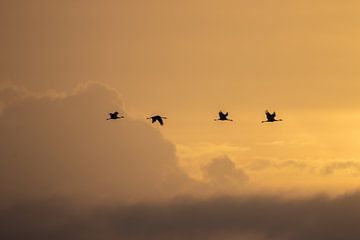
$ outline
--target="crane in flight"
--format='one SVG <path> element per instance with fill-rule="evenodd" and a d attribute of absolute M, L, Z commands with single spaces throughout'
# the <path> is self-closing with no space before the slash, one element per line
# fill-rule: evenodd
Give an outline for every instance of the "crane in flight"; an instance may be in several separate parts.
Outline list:
<path fill-rule="evenodd" d="M 271 113 L 267 110 L 265 112 L 267 120 L 266 121 L 262 121 L 262 123 L 268 122 L 283 121 L 282 119 L 276 119 L 276 114 L 275 112 Z"/>
<path fill-rule="evenodd" d="M 146 119 L 151 119 L 153 124 L 154 123 L 157 121 L 159 122 L 161 126 L 165 123 L 164 122 L 163 119 L 167 119 L 167 117 L 162 116 L 158 115 L 154 115 L 154 116 L 149 117 Z"/>
<path fill-rule="evenodd" d="M 225 113 L 221 111 L 219 111 L 219 118 L 217 119 L 213 119 L 216 121 L 233 121 L 232 119 L 228 119 L 228 112 Z"/>
<path fill-rule="evenodd" d="M 116 112 L 110 113 L 109 114 L 110 117 L 107 119 L 105 120 L 114 120 L 124 118 L 124 116 L 119 116 L 119 114 L 116 110 Z"/>

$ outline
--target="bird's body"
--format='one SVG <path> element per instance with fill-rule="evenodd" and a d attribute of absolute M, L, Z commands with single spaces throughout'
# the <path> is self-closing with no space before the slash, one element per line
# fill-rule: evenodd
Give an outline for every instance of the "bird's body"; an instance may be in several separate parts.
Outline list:
<path fill-rule="evenodd" d="M 213 119 L 216 121 L 233 121 L 232 119 L 228 119 L 228 112 L 224 113 L 221 111 L 219 111 L 218 115 L 219 113 L 219 118 L 217 119 Z"/>
<path fill-rule="evenodd" d="M 266 121 L 262 121 L 262 123 L 267 122 L 283 121 L 281 120 L 283 119 L 276 119 L 275 116 L 276 118 L 276 114 L 275 112 L 271 113 L 267 110 L 265 112 L 267 120 Z"/>
<path fill-rule="evenodd" d="M 114 120 L 122 118 L 125 118 L 123 116 L 119 116 L 119 113 L 117 112 L 112 112 L 114 113 L 109 113 L 109 116 L 111 116 L 107 119 L 105 120 Z"/>
<path fill-rule="evenodd" d="M 155 116 L 149 117 L 146 119 L 151 119 L 153 124 L 154 123 L 157 121 L 161 124 L 159 125 L 163 125 L 164 123 L 163 119 L 167 119 L 168 118 L 163 116 L 157 115 L 153 115 Z"/>

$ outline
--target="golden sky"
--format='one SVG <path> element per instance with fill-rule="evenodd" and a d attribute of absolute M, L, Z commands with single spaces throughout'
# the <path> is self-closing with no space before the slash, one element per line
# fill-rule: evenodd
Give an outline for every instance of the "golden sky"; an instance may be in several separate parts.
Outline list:
<path fill-rule="evenodd" d="M 0 0 L 0 116 L 2 169 L 0 173 L 5 205 L 22 198 L 33 201 L 51 197 L 68 199 L 72 202 L 110 203 L 123 202 L 149 202 L 184 196 L 205 198 L 224 195 L 234 197 L 263 194 L 272 194 L 294 198 L 307 197 L 322 193 L 336 196 L 358 190 L 360 177 L 360 67 L 360 3 L 356 1 L 315 0 L 311 1 L 236 1 L 170 0 L 128 1 L 63 0 L 59 1 L 36 0 L 32 1 Z M 168 117 L 163 128 L 145 121 L 145 117 L 159 113 Z M 261 124 L 266 109 L 276 111 L 282 122 Z M 114 122 L 103 121 L 107 113 L 116 110 L 124 114 L 126 119 Z M 213 122 L 219 110 L 228 111 L 234 122 Z M 266 235 L 254 236 L 250 239 L 268 239 Z M 227 239 L 239 239 L 232 232 Z M 248 233 L 241 237 L 249 239 Z"/>

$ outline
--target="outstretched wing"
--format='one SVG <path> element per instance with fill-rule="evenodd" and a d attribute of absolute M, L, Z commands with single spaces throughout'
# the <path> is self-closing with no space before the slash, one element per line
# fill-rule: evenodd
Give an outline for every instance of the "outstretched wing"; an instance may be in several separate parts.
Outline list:
<path fill-rule="evenodd" d="M 267 109 L 265 112 L 265 113 L 268 120 L 269 121 L 273 121 L 276 115 L 276 113 L 275 112 L 271 114 Z"/>
<path fill-rule="evenodd" d="M 224 114 L 221 110 L 219 113 L 219 118 L 222 119 L 227 117 L 228 113 Z"/>
<path fill-rule="evenodd" d="M 265 112 L 267 119 L 270 119 L 271 117 L 272 116 L 268 110 L 265 111 Z"/>
<path fill-rule="evenodd" d="M 161 124 L 159 125 L 163 125 L 163 121 L 162 117 L 158 116 L 157 119 L 157 121 Z"/>

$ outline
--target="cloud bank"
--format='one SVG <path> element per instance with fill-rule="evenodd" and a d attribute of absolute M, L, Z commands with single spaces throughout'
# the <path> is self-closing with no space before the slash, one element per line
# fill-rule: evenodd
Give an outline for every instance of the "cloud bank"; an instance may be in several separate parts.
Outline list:
<path fill-rule="evenodd" d="M 358 239 L 360 232 L 356 226 L 360 220 L 360 194 L 356 193 L 336 198 L 318 197 L 288 200 L 270 196 L 234 196 L 232 192 L 237 191 L 250 181 L 247 173 L 227 157 L 216 158 L 203 168 L 207 183 L 194 182 L 178 166 L 174 145 L 162 137 L 158 129 L 142 121 L 129 118 L 118 121 L 105 121 L 107 113 L 114 110 L 125 113 L 120 96 L 117 91 L 102 84 L 90 83 L 65 93 L 48 92 L 44 94 L 35 94 L 15 88 L 0 90 L 0 100 L 2 107 L 0 118 L 0 186 L 1 190 L 0 209 L 0 239 L 60 240 L 71 239 L 101 240 L 124 239 L 134 240 L 201 239 L 211 240 L 224 239 L 268 240 L 339 239 Z M 223 194 L 223 197 L 198 199 L 184 195 L 194 193 L 214 193 Z"/>
<path fill-rule="evenodd" d="M 0 235 L 1 239 L 35 239 L 39 240 L 52 239 L 58 240 L 69 239 L 86 239 L 90 240 L 105 239 L 109 240 L 116 239 L 143 240 L 150 239 L 211 239 L 284 240 L 321 239 L 334 240 L 347 239 L 354 240 L 359 238 L 360 231 L 357 225 L 360 220 L 359 193 L 352 194 L 333 199 L 321 196 L 309 199 L 293 200 L 282 200 L 278 198 L 265 196 L 233 198 L 227 197 L 206 200 L 180 199 L 156 204 L 146 203 L 125 206 L 81 208 L 68 205 L 64 202 L 32 202 L 17 204 L 1 210 L 0 219 L 1 228 Z"/>
<path fill-rule="evenodd" d="M 178 168 L 174 145 L 163 138 L 158 130 L 144 122 L 129 118 L 119 121 L 105 121 L 107 113 L 116 110 L 123 113 L 123 104 L 117 91 L 105 85 L 97 83 L 90 83 L 78 87 L 72 91 L 61 93 L 30 94 L 17 88 L 4 88 L 0 93 L 0 100 L 4 107 L 0 119 L 0 174 L 3 199 L 11 202 L 15 199 L 43 199 L 57 197 L 79 201 L 93 202 L 102 201 L 133 201 L 168 198 L 182 191 L 183 185 L 188 183 L 189 178 Z M 9 91 L 17 94 L 10 94 L 15 97 L 9 97 Z"/>

